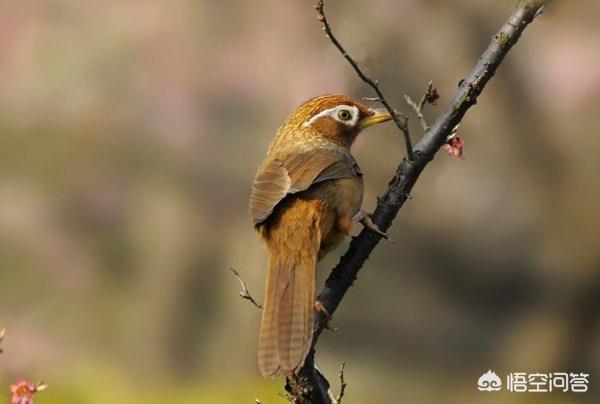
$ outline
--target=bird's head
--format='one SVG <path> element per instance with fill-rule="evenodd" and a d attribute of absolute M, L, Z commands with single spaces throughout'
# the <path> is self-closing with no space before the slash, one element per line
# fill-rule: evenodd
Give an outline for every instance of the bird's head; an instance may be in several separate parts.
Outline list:
<path fill-rule="evenodd" d="M 370 108 L 359 102 L 342 95 L 323 95 L 309 100 L 302 104 L 288 120 L 286 125 L 296 126 L 295 130 L 309 131 L 313 134 L 326 138 L 342 146 L 349 148 L 363 128 L 393 119 L 391 115 L 384 109 L 376 109 Z"/>

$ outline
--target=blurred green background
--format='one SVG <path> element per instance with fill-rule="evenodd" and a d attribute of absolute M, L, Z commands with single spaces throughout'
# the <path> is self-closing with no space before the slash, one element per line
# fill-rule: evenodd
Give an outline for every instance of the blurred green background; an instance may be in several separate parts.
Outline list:
<path fill-rule="evenodd" d="M 255 362 L 260 311 L 238 297 L 239 285 L 227 268 L 240 270 L 253 294 L 261 300 L 267 258 L 245 210 L 253 175 L 281 121 L 301 102 L 321 93 L 338 92 L 356 96 L 372 96 L 322 34 L 310 1 L 165 1 L 24 0 L 0 2 L 0 326 L 9 329 L 0 358 L 0 403 L 9 403 L 8 386 L 18 378 L 42 379 L 51 386 L 36 398 L 37 404 L 176 403 L 281 403 L 281 380 L 262 380 Z M 462 124 L 460 134 L 466 142 L 466 159 L 456 160 L 441 153 L 426 170 L 390 231 L 397 244 L 381 243 L 333 319 L 339 332 L 326 334 L 319 344 L 317 362 L 335 386 L 338 364 L 345 360 L 348 388 L 344 404 L 397 403 L 600 403 L 600 135 L 600 3 L 594 0 L 556 3 L 527 30 Z M 429 108 L 430 116 L 438 114 L 498 28 L 514 8 L 516 1 L 434 0 L 330 1 L 326 11 L 339 37 L 367 71 L 377 77 L 389 98 L 404 111 L 403 93 L 418 98 L 431 78 L 441 92 L 440 106 Z M 478 377 L 489 368 L 498 372 L 590 372 L 589 394 L 480 393 L 475 387 Z M 403 154 L 403 139 L 390 123 L 367 131 L 354 150 L 366 178 L 365 208 L 371 211 Z M 343 246 L 320 264 L 322 279 L 344 250 Z M 412 135 L 420 136 L 415 118 Z"/>

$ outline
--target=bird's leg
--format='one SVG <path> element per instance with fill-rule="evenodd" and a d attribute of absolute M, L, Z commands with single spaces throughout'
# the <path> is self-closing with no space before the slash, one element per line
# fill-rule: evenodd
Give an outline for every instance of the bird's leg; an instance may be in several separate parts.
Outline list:
<path fill-rule="evenodd" d="M 324 328 L 329 330 L 332 331 L 337 331 L 337 327 L 334 327 L 330 324 L 331 316 L 328 311 L 324 306 L 319 300 L 315 300 L 314 307 L 316 310 L 320 312 L 324 315 L 326 319 L 325 326 Z"/>
<path fill-rule="evenodd" d="M 383 238 L 392 243 L 395 242 L 390 238 L 388 234 L 382 231 L 372 220 L 369 213 L 368 215 L 363 209 L 359 209 L 359 211 L 354 215 L 353 220 L 360 222 L 364 227 L 373 232 L 379 235 Z"/>

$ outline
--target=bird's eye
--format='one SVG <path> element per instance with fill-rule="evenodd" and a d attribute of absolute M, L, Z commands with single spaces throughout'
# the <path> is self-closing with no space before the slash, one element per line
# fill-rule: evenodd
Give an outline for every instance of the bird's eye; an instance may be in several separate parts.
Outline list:
<path fill-rule="evenodd" d="M 338 118 L 343 121 L 347 121 L 351 119 L 352 115 L 351 112 L 345 109 L 343 109 L 338 112 Z"/>

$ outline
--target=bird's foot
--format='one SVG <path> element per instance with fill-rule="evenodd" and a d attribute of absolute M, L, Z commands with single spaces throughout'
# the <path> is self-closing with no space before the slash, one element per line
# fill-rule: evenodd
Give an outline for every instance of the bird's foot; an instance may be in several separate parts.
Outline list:
<path fill-rule="evenodd" d="M 324 315 L 326 320 L 324 328 L 329 330 L 332 331 L 337 331 L 337 327 L 333 327 L 330 322 L 331 318 L 331 316 L 327 310 L 324 306 L 319 300 L 315 300 L 314 307 L 316 310 L 320 312 Z"/>
<path fill-rule="evenodd" d="M 386 240 L 394 244 L 394 242 L 387 233 L 382 231 L 372 220 L 370 214 L 367 214 L 364 210 L 360 209 L 356 214 L 353 219 L 361 223 L 364 227 L 373 232 L 379 235 Z"/>

